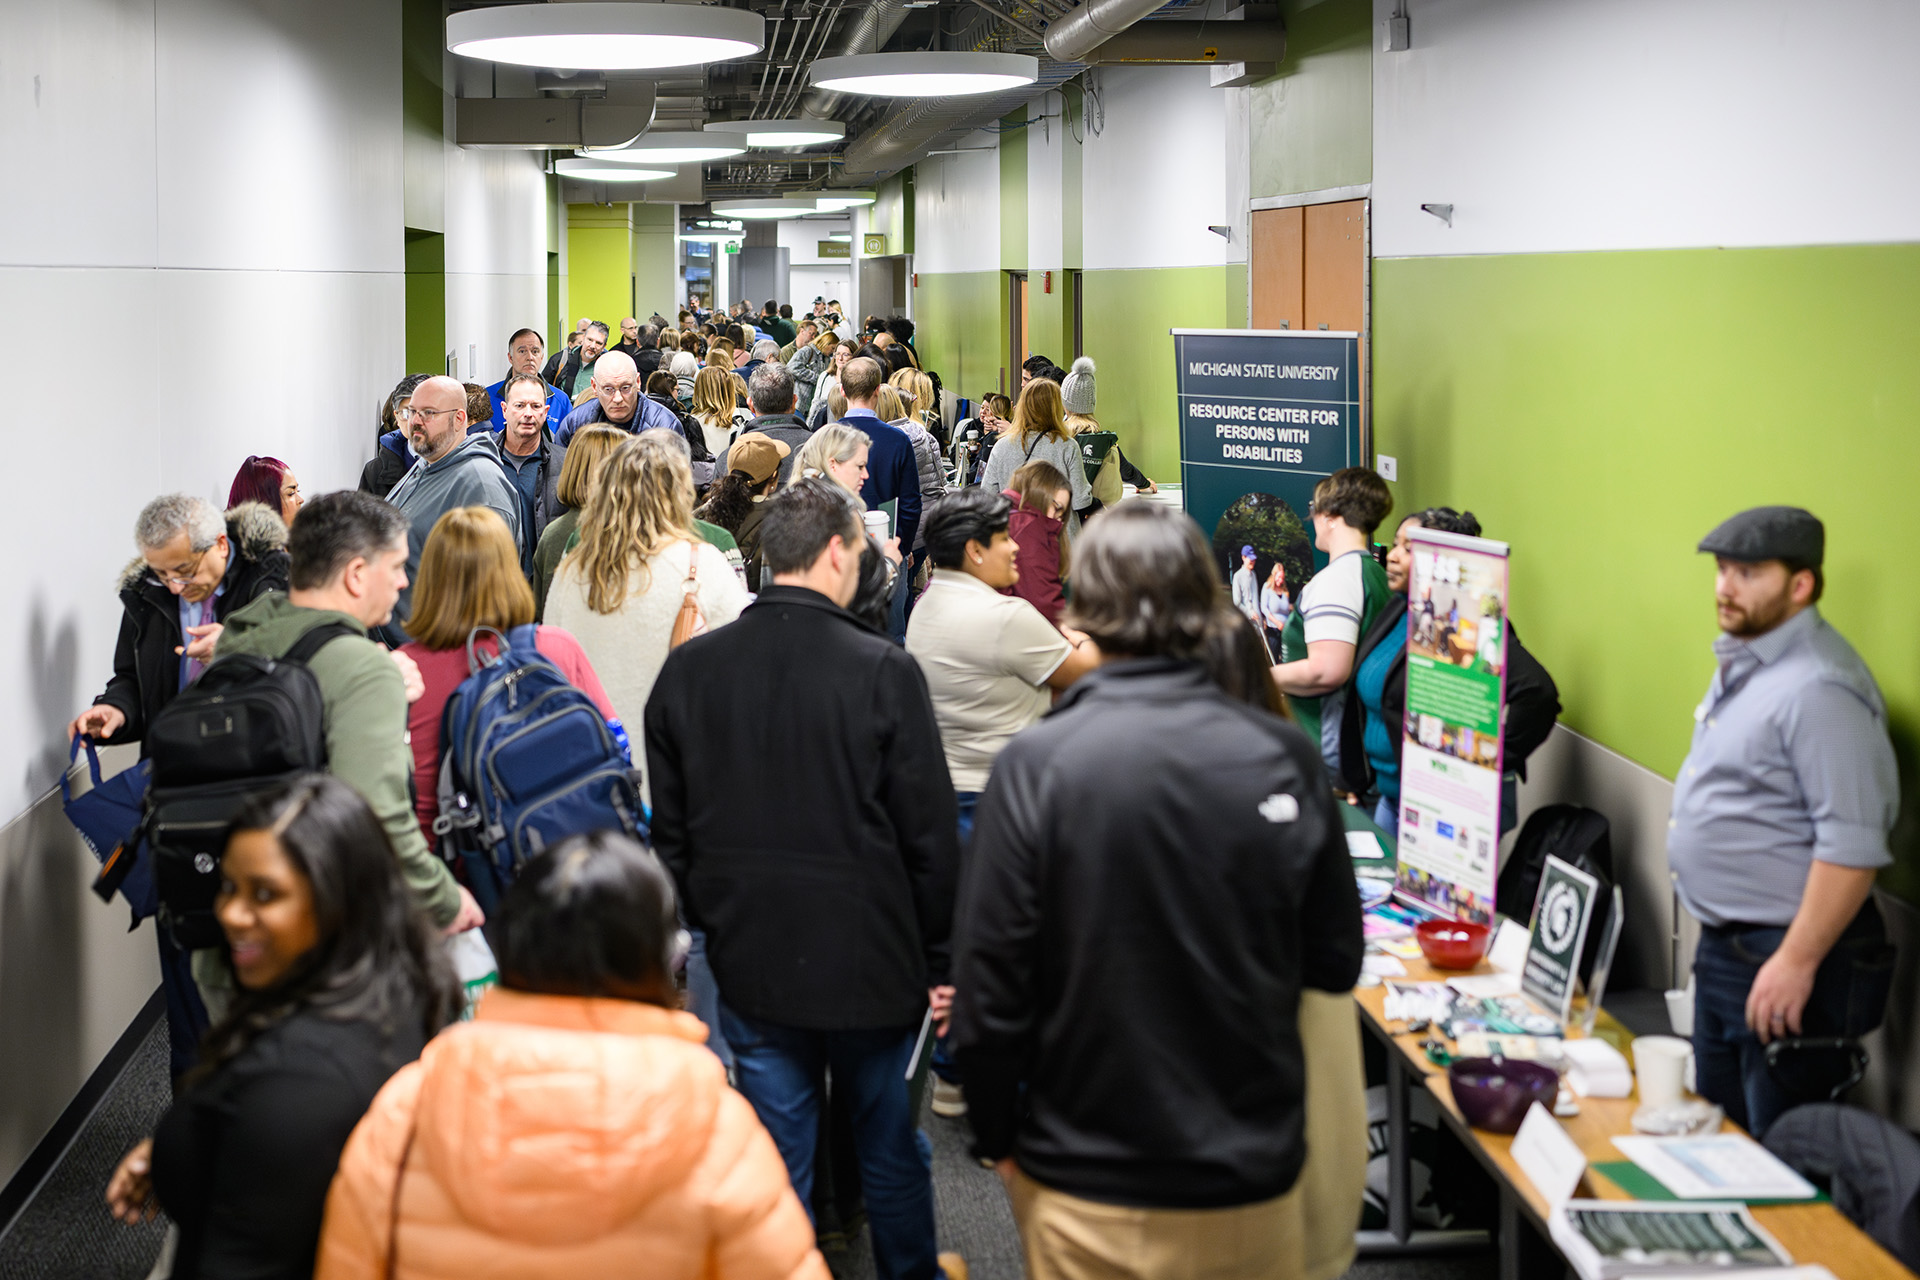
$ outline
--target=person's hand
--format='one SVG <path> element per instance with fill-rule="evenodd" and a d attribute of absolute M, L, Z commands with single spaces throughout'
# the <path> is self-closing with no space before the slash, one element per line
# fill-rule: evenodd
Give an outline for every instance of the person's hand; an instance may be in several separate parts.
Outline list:
<path fill-rule="evenodd" d="M 178 655 L 203 662 L 210 661 L 218 641 L 223 631 L 223 623 L 211 623 L 186 628 L 186 634 L 194 639 L 183 648 L 176 646 L 174 652 Z"/>
<path fill-rule="evenodd" d="M 443 931 L 444 936 L 453 936 L 481 926 L 485 923 L 485 915 L 468 889 L 463 886 L 457 886 L 460 905 L 455 918 Z"/>
<path fill-rule="evenodd" d="M 389 654 L 402 675 L 406 693 L 406 700 L 410 704 L 418 701 L 425 693 L 424 680 L 418 666 L 410 656 L 398 650 L 390 650 Z"/>
<path fill-rule="evenodd" d="M 153 1196 L 151 1177 L 152 1139 L 148 1138 L 138 1143 L 122 1160 L 111 1177 L 106 1193 L 106 1199 L 113 1217 L 123 1223 L 134 1224 L 150 1220 L 155 1216 L 158 1206 Z"/>
<path fill-rule="evenodd" d="M 1150 495 L 1158 493 L 1158 487 L 1156 482 L 1149 480 L 1145 488 L 1138 492 Z"/>
<path fill-rule="evenodd" d="M 897 567 L 904 561 L 900 549 L 899 538 L 895 536 L 887 539 L 880 544 L 884 556 Z"/>
<path fill-rule="evenodd" d="M 1747 1024 L 1763 1044 L 1790 1034 L 1798 1036 L 1802 1029 L 1802 1014 L 1812 991 L 1818 963 L 1809 964 L 1790 957 L 1783 950 L 1777 952 L 1762 965 L 1749 992 L 1746 1007 Z"/>
<path fill-rule="evenodd" d="M 69 724 L 69 741 L 82 734 L 101 740 L 111 736 L 119 731 L 126 724 L 126 715 L 116 707 L 104 703 L 94 705 L 77 717 Z"/>
<path fill-rule="evenodd" d="M 947 1034 L 952 1012 L 952 1002 L 955 989 L 952 985 L 940 985 L 929 989 L 929 1001 L 933 1019 L 933 1025 L 937 1034 L 943 1036 Z"/>
<path fill-rule="evenodd" d="M 1012 1157 L 1006 1157 L 994 1162 L 992 1167 L 1009 1191 L 1012 1189 L 1017 1167 Z"/>
<path fill-rule="evenodd" d="M 1087 634 L 1064 624 L 1060 624 L 1058 628 L 1066 639 L 1076 648 L 1090 639 Z"/>

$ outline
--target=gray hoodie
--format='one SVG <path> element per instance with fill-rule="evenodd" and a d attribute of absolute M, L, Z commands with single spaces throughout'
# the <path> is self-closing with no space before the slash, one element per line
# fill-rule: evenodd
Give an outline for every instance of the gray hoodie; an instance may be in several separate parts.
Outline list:
<path fill-rule="evenodd" d="M 401 510 L 409 519 L 407 585 L 393 614 L 397 625 L 410 616 L 411 592 L 425 542 L 435 522 L 447 511 L 466 506 L 484 506 L 500 514 L 513 534 L 518 554 L 523 538 L 523 504 L 519 490 L 505 472 L 494 435 L 483 432 L 467 435 L 448 455 L 432 465 L 419 458 L 387 495 L 387 500 Z"/>

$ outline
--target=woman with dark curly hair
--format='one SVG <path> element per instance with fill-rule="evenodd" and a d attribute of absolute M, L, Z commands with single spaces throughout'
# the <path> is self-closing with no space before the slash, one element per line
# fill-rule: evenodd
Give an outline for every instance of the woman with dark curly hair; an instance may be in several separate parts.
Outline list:
<path fill-rule="evenodd" d="M 254 799 L 233 819 L 223 855 L 216 913 L 227 942 L 220 955 L 239 994 L 203 1043 L 200 1060 L 154 1133 L 122 1159 L 106 1194 L 114 1216 L 135 1223 L 164 1208 L 178 1234 L 170 1237 L 173 1279 L 312 1274 L 327 1193 L 348 1137 L 385 1081 L 458 1014 L 460 994 L 436 931 L 414 905 L 383 826 L 356 790 L 329 775 L 308 773 Z"/>

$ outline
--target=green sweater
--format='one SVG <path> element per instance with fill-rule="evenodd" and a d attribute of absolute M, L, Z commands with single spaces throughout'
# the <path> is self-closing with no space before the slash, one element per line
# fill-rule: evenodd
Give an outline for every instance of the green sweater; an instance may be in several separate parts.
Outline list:
<path fill-rule="evenodd" d="M 1384 571 L 1369 550 L 1364 552 L 1361 566 L 1364 609 L 1357 634 L 1363 639 L 1390 596 Z M 1297 722 L 1316 744 L 1321 744 L 1323 735 L 1322 718 L 1323 698 L 1288 695 L 1287 702 Z M 1296 596 L 1296 606 L 1283 632 L 1280 659 L 1283 663 L 1301 660 L 1308 656 L 1304 633 L 1304 615 Z M 1340 692 L 1343 696 L 1351 690 L 1352 674 Z"/>
<path fill-rule="evenodd" d="M 408 708 L 402 676 L 387 651 L 370 639 L 343 636 L 325 645 L 309 663 L 323 697 L 329 772 L 360 791 L 387 832 L 398 858 L 403 875 L 418 901 L 440 927 L 451 923 L 460 910 L 457 886 L 445 864 L 429 849 L 415 814 L 409 788 L 413 763 L 408 742 Z M 238 653 L 280 658 L 306 632 L 325 623 L 343 622 L 364 634 L 365 625 L 346 614 L 297 606 L 277 592 L 260 598 L 228 615 L 215 657 Z"/>

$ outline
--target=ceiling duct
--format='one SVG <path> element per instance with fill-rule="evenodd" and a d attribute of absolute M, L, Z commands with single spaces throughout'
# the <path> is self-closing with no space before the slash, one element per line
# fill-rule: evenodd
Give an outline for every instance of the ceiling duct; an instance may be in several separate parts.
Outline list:
<path fill-rule="evenodd" d="M 1083 56 L 1088 65 L 1217 65 L 1235 63 L 1275 65 L 1285 57 L 1286 29 L 1280 21 L 1164 20 L 1139 25 L 1108 38 Z"/>
<path fill-rule="evenodd" d="M 1051 57 L 1062 62 L 1081 62 L 1097 47 L 1165 6 L 1165 0 L 1087 0 L 1047 27 L 1045 34 L 1045 46 Z"/>
<path fill-rule="evenodd" d="M 1043 57 L 1037 82 L 1001 93 L 913 101 L 886 114 L 845 150 L 842 164 L 831 185 L 859 186 L 869 184 L 913 164 L 944 142 L 955 142 L 977 130 L 989 125 L 1041 94 L 1061 86 L 1084 69 L 1079 63 L 1060 63 Z"/>
<path fill-rule="evenodd" d="M 831 53 L 819 56 L 847 56 L 881 51 L 904 22 L 910 11 L 906 0 L 874 0 L 860 8 L 856 15 L 844 26 Z M 848 95 L 835 91 L 811 88 L 800 98 L 799 109 L 801 115 L 827 119 L 835 119 Z"/>
<path fill-rule="evenodd" d="M 643 80 L 610 80 L 606 97 L 540 98 L 456 98 L 455 141 L 466 149 L 562 149 L 622 147 L 634 141 L 653 124 L 656 103 L 654 83 Z"/>

